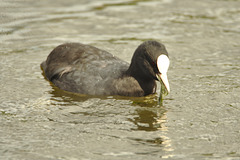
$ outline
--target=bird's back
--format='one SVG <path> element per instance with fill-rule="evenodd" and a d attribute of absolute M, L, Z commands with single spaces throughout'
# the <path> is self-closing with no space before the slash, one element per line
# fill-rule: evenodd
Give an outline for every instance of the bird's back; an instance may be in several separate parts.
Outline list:
<path fill-rule="evenodd" d="M 115 57 L 111 54 L 107 52 L 91 46 L 78 43 L 67 43 L 57 47 L 51 52 L 46 61 L 41 64 L 42 69 L 43 69 L 48 80 L 52 81 L 56 86 L 64 90 L 85 94 L 96 95 L 106 95 L 117 94 L 113 85 L 116 80 L 117 79 L 121 78 L 128 68 L 129 64 Z"/>

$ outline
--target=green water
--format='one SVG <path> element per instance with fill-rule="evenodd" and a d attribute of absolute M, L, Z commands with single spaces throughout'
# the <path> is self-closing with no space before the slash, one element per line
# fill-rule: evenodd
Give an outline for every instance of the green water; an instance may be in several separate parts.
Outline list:
<path fill-rule="evenodd" d="M 240 159 L 240 102 L 239 98 L 240 92 L 240 2 L 236 0 L 204 0 L 200 1 L 186 0 L 125 1 L 121 0 L 113 1 L 101 0 L 86 1 L 88 0 L 50 1 L 45 0 L 37 1 L 23 1 L 8 0 L 0 2 L 0 85 L 1 89 L 0 98 L 0 159 L 8 159 L 73 160 L 77 159 L 102 160 L 118 160 L 175 159 Z M 81 96 L 64 92 L 51 85 L 42 75 L 40 64 L 47 56 L 53 48 L 62 43 L 69 42 L 79 42 L 94 45 L 107 51 L 129 62 L 136 47 L 144 40 L 156 40 L 165 44 L 170 56 L 170 64 L 168 75 L 171 91 L 163 100 L 163 105 L 158 105 L 159 87 L 156 95 L 140 98 L 132 98 L 111 96 L 107 97 L 99 97 Z"/>

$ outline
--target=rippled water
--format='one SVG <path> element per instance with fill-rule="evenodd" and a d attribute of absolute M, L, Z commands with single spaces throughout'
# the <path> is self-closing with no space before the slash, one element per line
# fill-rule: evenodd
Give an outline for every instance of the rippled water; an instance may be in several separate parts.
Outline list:
<path fill-rule="evenodd" d="M 61 159 L 65 160 L 86 159 L 96 160 L 103 159 L 123 159 L 128 160 L 139 159 L 240 159 L 240 63 L 240 0 L 204 0 L 200 1 L 188 0 L 179 1 L 175 0 L 101 0 L 89 1 L 85 0 L 51 1 L 43 0 L 39 1 L 3 0 L 0 4 L 0 83 L 1 90 L 0 97 L 0 159 Z M 64 92 L 51 85 L 42 75 L 40 64 L 55 46 L 65 42 L 80 42 L 97 46 L 129 62 L 136 47 L 143 41 L 151 39 L 157 40 L 164 43 L 169 51 L 171 64 L 168 75 L 172 92 L 165 98 L 163 106 L 157 106 L 157 95 L 140 98 L 116 97 L 117 96 L 99 97 L 81 96 Z"/>

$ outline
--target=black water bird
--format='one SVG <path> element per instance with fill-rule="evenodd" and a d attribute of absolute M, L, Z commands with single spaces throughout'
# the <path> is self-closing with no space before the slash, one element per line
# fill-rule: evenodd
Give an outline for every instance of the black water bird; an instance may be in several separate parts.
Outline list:
<path fill-rule="evenodd" d="M 79 43 L 68 43 L 57 46 L 49 55 L 46 61 L 42 62 L 41 66 L 47 79 L 53 83 L 53 84 L 61 89 L 71 92 L 92 95 L 110 95 L 133 96 L 145 96 L 156 92 L 156 81 L 161 81 L 167 92 L 171 91 L 170 89 L 167 77 L 167 72 L 169 65 L 168 53 L 166 50 L 164 45 L 156 41 L 147 41 L 140 44 L 135 51 L 130 64 L 105 51 L 92 46 Z"/>

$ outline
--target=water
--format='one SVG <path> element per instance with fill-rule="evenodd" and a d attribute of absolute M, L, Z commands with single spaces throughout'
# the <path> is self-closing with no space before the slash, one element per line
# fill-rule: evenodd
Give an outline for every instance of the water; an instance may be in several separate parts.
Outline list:
<path fill-rule="evenodd" d="M 1 89 L 0 98 L 0 159 L 19 159 L 64 160 L 87 159 L 92 160 L 107 159 L 111 160 L 124 159 L 128 160 L 163 159 L 240 159 L 240 102 L 239 98 L 240 92 L 240 52 L 240 0 L 204 0 L 200 1 L 188 0 L 179 1 L 175 0 L 118 0 L 114 1 L 104 0 L 87 1 L 67 0 L 50 1 L 44 0 L 39 1 L 3 0 L 0 3 L 0 85 Z M 171 89 L 171 93 L 164 99 L 163 106 L 158 106 L 157 101 L 158 94 L 141 98 L 133 98 L 112 96 L 102 97 L 81 96 L 64 92 L 53 86 L 42 76 L 40 65 L 55 46 L 65 42 L 80 42 L 97 46 L 129 62 L 136 47 L 143 41 L 151 39 L 157 40 L 165 44 L 170 55 L 171 62 L 168 74 Z"/>

